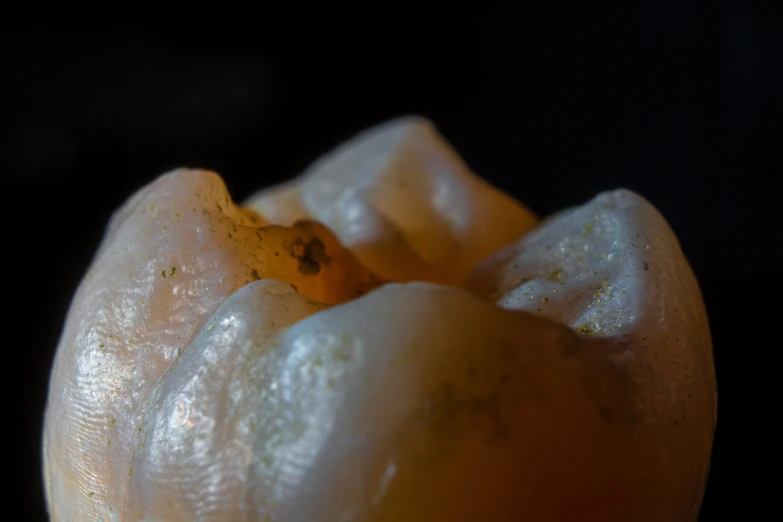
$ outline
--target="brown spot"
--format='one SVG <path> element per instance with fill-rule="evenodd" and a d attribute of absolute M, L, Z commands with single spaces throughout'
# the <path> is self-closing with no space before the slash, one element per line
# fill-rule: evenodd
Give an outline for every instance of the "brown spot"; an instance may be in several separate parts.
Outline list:
<path fill-rule="evenodd" d="M 295 240 L 288 249 L 291 256 L 297 259 L 299 264 L 298 268 L 301 273 L 307 275 L 314 275 L 319 273 L 321 269 L 321 263 L 328 265 L 331 259 L 326 253 L 325 245 L 319 238 L 313 238 L 306 242 L 301 239 Z"/>
<path fill-rule="evenodd" d="M 253 281 L 257 281 L 261 279 L 261 278 L 257 270 L 256 269 L 252 269 L 251 274 L 251 279 L 252 277 Z"/>
<path fill-rule="evenodd" d="M 592 335 L 596 333 L 595 329 L 588 324 L 590 323 L 585 322 L 578 325 L 574 328 L 575 331 L 583 334 Z"/>
<path fill-rule="evenodd" d="M 594 223 L 589 223 L 584 229 L 582 236 L 584 237 L 588 235 L 592 229 L 594 225 Z"/>

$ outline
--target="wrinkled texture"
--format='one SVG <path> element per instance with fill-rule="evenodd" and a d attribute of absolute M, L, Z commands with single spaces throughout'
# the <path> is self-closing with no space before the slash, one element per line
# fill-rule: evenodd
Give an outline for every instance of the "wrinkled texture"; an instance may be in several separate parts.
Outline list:
<path fill-rule="evenodd" d="M 49 402 L 58 406 L 47 408 L 45 443 L 47 488 L 50 501 L 66 506 L 64 520 L 77 520 L 77 514 L 93 513 L 100 498 L 106 502 L 99 510 L 104 517 L 124 506 L 128 479 L 132 478 L 132 456 L 143 432 L 142 410 L 151 392 L 215 309 L 232 293 L 256 279 L 273 278 L 286 280 L 301 292 L 325 303 L 338 303 L 355 297 L 374 285 L 378 279 L 361 267 L 324 226 L 306 222 L 291 228 L 272 226 L 258 228 L 258 217 L 233 205 L 222 181 L 215 173 L 179 170 L 162 177 L 133 197 L 112 220 L 100 249 L 72 303 L 52 373 Z"/>
<path fill-rule="evenodd" d="M 706 478 L 715 418 L 716 396 L 709 329 L 698 286 L 669 226 L 647 201 L 625 190 L 602 194 L 583 206 L 553 216 L 528 233 L 534 217 L 520 205 L 476 180 L 426 121 L 405 118 L 371 130 L 319 162 L 298 181 L 264 191 L 243 209 L 232 203 L 219 176 L 209 172 L 179 170 L 164 176 L 133 196 L 114 218 L 69 311 L 52 372 L 44 435 L 44 464 L 47 500 L 54 521 L 392 521 L 518 520 L 695 521 Z M 464 282 L 464 289 L 433 284 Z"/>

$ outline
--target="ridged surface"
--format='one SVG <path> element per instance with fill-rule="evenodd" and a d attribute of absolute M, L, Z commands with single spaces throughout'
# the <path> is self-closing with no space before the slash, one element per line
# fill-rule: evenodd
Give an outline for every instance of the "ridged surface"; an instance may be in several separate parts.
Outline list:
<path fill-rule="evenodd" d="M 44 431 L 44 465 L 48 505 L 54 521 L 397 521 L 514 520 L 695 521 L 707 472 L 717 406 L 710 334 L 699 289 L 671 229 L 647 201 L 628 191 L 608 192 L 533 227 L 533 217 L 520 205 L 486 189 L 467 172 L 426 122 L 408 118 L 372 130 L 319 163 L 299 181 L 264 193 L 251 202 L 262 217 L 233 205 L 218 175 L 201 171 L 174 171 L 141 190 L 116 214 L 69 311 L 53 368 Z M 284 228 L 302 217 L 330 223 L 359 259 L 383 277 L 420 278 L 431 282 L 387 284 L 359 264 L 326 228 L 310 222 Z M 384 257 L 402 244 L 402 259 Z M 463 289 L 433 283 L 466 281 Z M 374 227 L 381 213 L 389 226 Z"/>
<path fill-rule="evenodd" d="M 459 285 L 474 265 L 531 228 L 536 217 L 521 204 L 475 176 L 449 144 L 439 135 L 432 124 L 420 118 L 410 117 L 391 121 L 363 132 L 316 162 L 295 182 L 261 191 L 245 203 L 273 223 L 289 225 L 306 215 L 329 226 L 366 266 L 388 279 L 399 281 L 422 280 Z"/>

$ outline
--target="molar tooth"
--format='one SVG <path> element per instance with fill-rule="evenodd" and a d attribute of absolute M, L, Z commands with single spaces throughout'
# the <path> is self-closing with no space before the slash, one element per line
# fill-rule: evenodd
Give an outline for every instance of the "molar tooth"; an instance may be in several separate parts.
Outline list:
<path fill-rule="evenodd" d="M 224 521 L 402 520 L 413 522 L 448 520 L 691 520 L 702 500 L 717 406 L 710 333 L 698 286 L 671 230 L 657 211 L 641 197 L 623 189 L 605 194 L 538 223 L 524 207 L 478 180 L 426 120 L 408 117 L 369 130 L 314 164 L 300 179 L 251 198 L 249 209 L 234 206 L 219 175 L 203 171 L 175 170 L 139 191 L 116 213 L 70 308 L 52 372 L 44 431 L 44 468 L 47 500 L 53 521 L 109 520 Z"/>

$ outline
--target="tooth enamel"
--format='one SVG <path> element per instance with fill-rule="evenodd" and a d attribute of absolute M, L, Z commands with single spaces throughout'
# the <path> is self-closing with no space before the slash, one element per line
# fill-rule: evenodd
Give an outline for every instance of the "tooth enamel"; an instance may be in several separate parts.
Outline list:
<path fill-rule="evenodd" d="M 292 228 L 257 227 L 259 220 L 251 211 L 239 209 L 231 202 L 221 179 L 212 172 L 179 170 L 162 177 L 135 195 L 113 218 L 97 254 L 72 303 L 54 362 L 45 423 L 44 446 L 46 492 L 55 520 L 73 520 L 121 513 L 127 506 L 127 489 L 132 473 L 132 455 L 139 443 L 143 409 L 151 391 L 176 361 L 174 355 L 182 351 L 218 306 L 231 294 L 256 279 L 274 277 L 296 285 L 301 294 L 331 304 L 351 299 L 379 283 L 320 225 L 303 222 Z"/>
<path fill-rule="evenodd" d="M 144 479 L 130 481 L 128 500 L 124 512 L 126 520 L 149 518 L 167 520 L 255 520 L 251 515 L 258 511 L 259 504 L 253 502 L 253 490 L 264 487 L 264 481 L 253 480 L 252 472 L 260 462 L 268 458 L 262 447 L 275 439 L 263 437 L 287 416 L 269 398 L 269 387 L 278 382 L 279 377 L 269 370 L 269 353 L 277 350 L 271 341 L 277 333 L 325 307 L 298 294 L 288 285 L 278 281 L 262 280 L 247 285 L 228 298 L 209 320 L 208 325 L 190 344 L 151 395 L 142 414 L 143 429 L 132 462 L 134 472 Z"/>
<path fill-rule="evenodd" d="M 716 397 L 709 328 L 698 286 L 668 224 L 648 202 L 627 190 L 606 193 L 533 226 L 534 217 L 524 207 L 475 178 L 427 121 L 404 118 L 370 130 L 315 164 L 298 181 L 261 192 L 248 205 L 260 214 L 234 206 L 217 174 L 176 170 L 139 191 L 117 212 L 69 311 L 53 368 L 44 429 L 44 465 L 47 500 L 53 521 L 309 521 L 584 520 L 628 521 L 695 520 L 705 484 L 716 413 Z M 377 286 L 385 280 L 425 282 Z M 435 285 L 463 283 L 464 289 Z"/>
<path fill-rule="evenodd" d="M 531 228 L 536 219 L 525 207 L 474 175 L 448 143 L 439 136 L 431 123 L 420 118 L 409 117 L 392 121 L 365 131 L 315 163 L 300 177 L 298 185 L 289 184 L 261 191 L 246 203 L 271 222 L 287 225 L 306 214 L 332 228 L 342 242 L 368 267 L 385 278 L 398 281 L 424 280 L 458 285 L 475 264 Z"/>
<path fill-rule="evenodd" d="M 341 520 L 350 512 L 358 520 L 478 520 L 482 515 L 497 521 L 511 507 L 525 513 L 543 515 L 541 497 L 557 493 L 566 482 L 591 479 L 571 499 L 575 513 L 588 507 L 597 515 L 617 510 L 632 515 L 632 507 L 616 499 L 602 506 L 595 498 L 631 497 L 633 480 L 654 478 L 649 463 L 635 462 L 633 469 L 622 463 L 651 443 L 632 415 L 637 412 L 635 384 L 623 381 L 623 372 L 590 358 L 587 350 L 621 350 L 623 346 L 578 337 L 565 328 L 527 314 L 502 311 L 460 290 L 420 283 L 387 286 L 359 300 L 306 317 L 317 310 L 296 294 L 266 295 L 262 280 L 235 293 L 214 316 L 215 327 L 195 338 L 148 407 L 149 435 L 133 463 L 145 481 L 132 483 L 131 505 L 145 507 L 134 516 L 165 517 L 171 501 L 182 515 L 172 520 Z M 288 320 L 260 328 L 258 318 L 276 315 L 286 297 Z M 603 393 L 581 374 L 587 371 L 610 387 Z M 554 475 L 548 478 L 540 473 L 544 468 Z"/>

